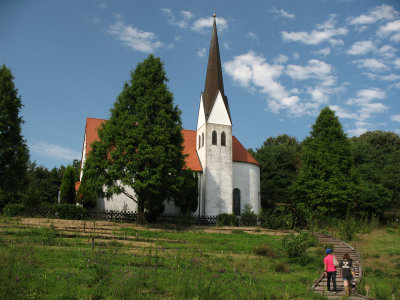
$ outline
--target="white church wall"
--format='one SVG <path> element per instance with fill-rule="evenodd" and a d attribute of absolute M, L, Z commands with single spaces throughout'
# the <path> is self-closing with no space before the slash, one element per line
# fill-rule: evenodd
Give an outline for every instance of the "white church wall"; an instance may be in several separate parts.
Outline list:
<path fill-rule="evenodd" d="M 233 189 L 237 187 L 240 191 L 240 195 L 241 199 L 240 203 L 242 212 L 244 211 L 246 204 L 250 204 L 253 210 L 257 215 L 260 211 L 260 168 L 258 165 L 249 163 L 241 162 L 233 162 Z"/>
<path fill-rule="evenodd" d="M 207 122 L 210 123 L 225 125 L 231 125 L 231 122 L 225 105 L 220 91 L 219 91 L 216 99 L 209 117 Z"/>
<path fill-rule="evenodd" d="M 204 196 L 206 200 L 205 207 L 205 215 L 217 215 L 221 213 L 232 213 L 232 130 L 231 126 L 207 123 L 207 140 L 205 144 L 206 146 L 206 163 L 203 167 L 205 184 L 205 192 Z M 212 133 L 215 129 L 217 133 L 217 145 L 212 145 Z M 226 137 L 226 146 L 221 146 L 221 133 L 225 131 Z"/>
<path fill-rule="evenodd" d="M 86 159 L 86 135 L 85 133 L 84 140 L 82 154 L 81 166 L 80 177 L 80 181 L 82 181 L 83 171 L 84 164 Z"/>

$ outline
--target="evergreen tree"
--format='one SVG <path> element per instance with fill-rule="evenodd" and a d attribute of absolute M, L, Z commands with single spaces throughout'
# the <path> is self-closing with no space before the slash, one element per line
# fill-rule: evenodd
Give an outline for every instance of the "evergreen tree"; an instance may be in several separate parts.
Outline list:
<path fill-rule="evenodd" d="M 74 204 L 75 202 L 75 194 L 76 196 L 75 187 L 75 171 L 74 167 L 70 166 L 68 166 L 65 171 L 63 177 L 61 186 L 60 191 L 60 199 L 61 203 L 66 204 Z"/>
<path fill-rule="evenodd" d="M 290 202 L 290 188 L 294 181 L 297 174 L 299 161 L 300 150 L 300 146 L 296 139 L 287 135 L 281 135 L 275 138 L 271 137 L 266 140 L 261 148 L 257 149 L 254 153 L 254 157 L 261 165 L 260 179 L 261 199 L 261 204 L 263 209 L 272 208 L 278 203 L 286 203 Z"/>
<path fill-rule="evenodd" d="M 92 144 L 92 148 L 84 167 L 84 173 L 88 172 L 86 179 L 92 182 L 88 184 L 96 189 L 101 194 L 103 185 L 105 189 L 105 195 L 108 199 L 115 194 L 123 194 L 138 204 L 138 221 L 142 223 L 144 219 L 144 211 L 155 212 L 159 213 L 163 211 L 163 200 L 168 199 L 173 199 L 178 193 L 184 179 L 182 175 L 182 169 L 184 165 L 182 128 L 180 117 L 180 111 L 173 103 L 173 96 L 166 84 L 168 80 L 161 60 L 150 55 L 146 60 L 138 64 L 129 82 L 125 84 L 112 109 L 110 120 L 103 125 L 99 132 L 100 141 Z"/>
<path fill-rule="evenodd" d="M 29 155 L 27 146 L 25 141 L 21 134 L 21 127 L 23 121 L 19 114 L 22 107 L 21 99 L 18 95 L 18 92 L 14 85 L 11 71 L 4 64 L 0 69 L 0 210 L 9 202 L 13 201 L 17 202 L 21 201 L 23 192 L 22 186 L 26 172 Z"/>
<path fill-rule="evenodd" d="M 192 212 L 196 211 L 198 204 L 198 178 L 197 173 L 193 172 L 189 169 L 182 170 L 182 175 L 184 179 L 181 186 L 179 193 L 175 196 L 174 201 L 175 205 L 179 207 L 183 215 L 188 215 Z"/>
<path fill-rule="evenodd" d="M 350 142 L 347 138 L 338 119 L 332 110 L 327 107 L 321 110 L 321 112 L 312 128 L 310 137 L 306 138 L 303 144 L 302 160 L 299 175 L 292 189 L 298 215 L 298 217 L 304 217 L 308 214 L 319 214 L 320 216 L 333 215 L 339 217 L 344 215 L 348 207 L 353 207 L 358 197 L 359 190 L 353 170 L 353 158 L 351 152 Z"/>

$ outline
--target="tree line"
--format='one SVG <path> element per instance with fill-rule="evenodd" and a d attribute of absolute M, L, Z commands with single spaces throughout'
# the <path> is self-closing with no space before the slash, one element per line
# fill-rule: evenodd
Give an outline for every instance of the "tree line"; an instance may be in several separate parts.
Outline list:
<path fill-rule="evenodd" d="M 180 110 L 173 102 L 173 96 L 167 86 L 168 79 L 162 61 L 151 54 L 147 59 L 137 65 L 110 110 L 112 116 L 99 130 L 100 141 L 94 143 L 85 163 L 82 182 L 76 195 L 74 182 L 79 180 L 80 162 L 76 160 L 68 167 L 63 166 L 50 170 L 29 160 L 29 151 L 21 132 L 22 118 L 19 113 L 23 103 L 14 85 L 12 73 L 4 64 L 0 69 L 0 210 L 8 203 L 21 203 L 32 206 L 44 203 L 56 203 L 59 189 L 61 189 L 61 200 L 66 203 L 79 203 L 88 208 L 95 206 L 97 197 L 111 198 L 115 194 L 124 194 L 138 205 L 138 214 L 142 217 L 145 210 L 156 215 L 162 213 L 164 200 L 173 201 L 185 215 L 197 209 L 197 176 L 185 164 L 182 152 L 183 142 Z M 287 135 L 268 138 L 260 148 L 249 150 L 261 165 L 261 202 L 264 212 L 286 212 L 292 215 L 294 224 L 301 224 L 311 217 L 342 217 L 346 212 L 361 213 L 383 217 L 386 212 L 400 209 L 400 137 L 396 133 L 380 131 L 367 132 L 358 137 L 347 138 L 337 116 L 329 107 L 324 107 L 317 118 L 308 137 L 301 142 Z"/>
<path fill-rule="evenodd" d="M 340 218 L 344 217 L 347 211 L 358 215 L 365 214 L 383 219 L 385 213 L 398 211 L 400 207 L 400 138 L 398 134 L 392 132 L 378 131 L 367 132 L 357 137 L 348 138 L 344 133 L 338 118 L 332 110 L 327 107 L 322 109 L 313 126 L 309 136 L 301 142 L 287 135 L 282 135 L 268 138 L 261 147 L 250 151 L 261 165 L 261 192 L 262 206 L 264 210 L 275 210 L 282 207 L 293 216 L 295 223 L 305 222 L 311 217 L 319 218 L 334 217 Z"/>

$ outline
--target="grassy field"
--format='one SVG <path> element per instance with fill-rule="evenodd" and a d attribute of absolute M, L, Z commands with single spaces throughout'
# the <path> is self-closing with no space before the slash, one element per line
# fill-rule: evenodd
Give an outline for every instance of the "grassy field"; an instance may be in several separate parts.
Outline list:
<path fill-rule="evenodd" d="M 323 299 L 321 295 L 314 295 L 310 289 L 313 281 L 321 275 L 324 246 L 319 246 L 308 249 L 306 261 L 301 262 L 288 258 L 281 242 L 286 233 L 256 228 L 178 228 L 152 228 L 120 223 L 34 219 L 0 218 L 0 299 L 188 299 Z M 364 291 L 369 287 L 369 294 L 389 299 L 393 285 L 399 285 L 399 268 L 394 267 L 399 263 L 400 233 L 398 228 L 389 228 L 361 235 L 353 245 L 361 249 L 365 262 L 365 282 L 362 287 Z"/>

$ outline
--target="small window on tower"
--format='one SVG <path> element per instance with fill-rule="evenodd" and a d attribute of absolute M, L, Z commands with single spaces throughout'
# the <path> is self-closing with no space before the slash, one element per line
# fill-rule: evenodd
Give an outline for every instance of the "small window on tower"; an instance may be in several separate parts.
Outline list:
<path fill-rule="evenodd" d="M 198 149 L 200 149 L 201 145 L 201 137 L 199 134 L 198 141 Z"/>
<path fill-rule="evenodd" d="M 217 135 L 216 131 L 213 131 L 212 134 L 212 143 L 213 145 L 217 145 Z"/>
<path fill-rule="evenodd" d="M 204 146 L 204 131 L 202 134 L 202 144 L 200 145 Z"/>
<path fill-rule="evenodd" d="M 226 146 L 226 137 L 225 132 L 222 132 L 221 135 L 221 146 Z"/>

